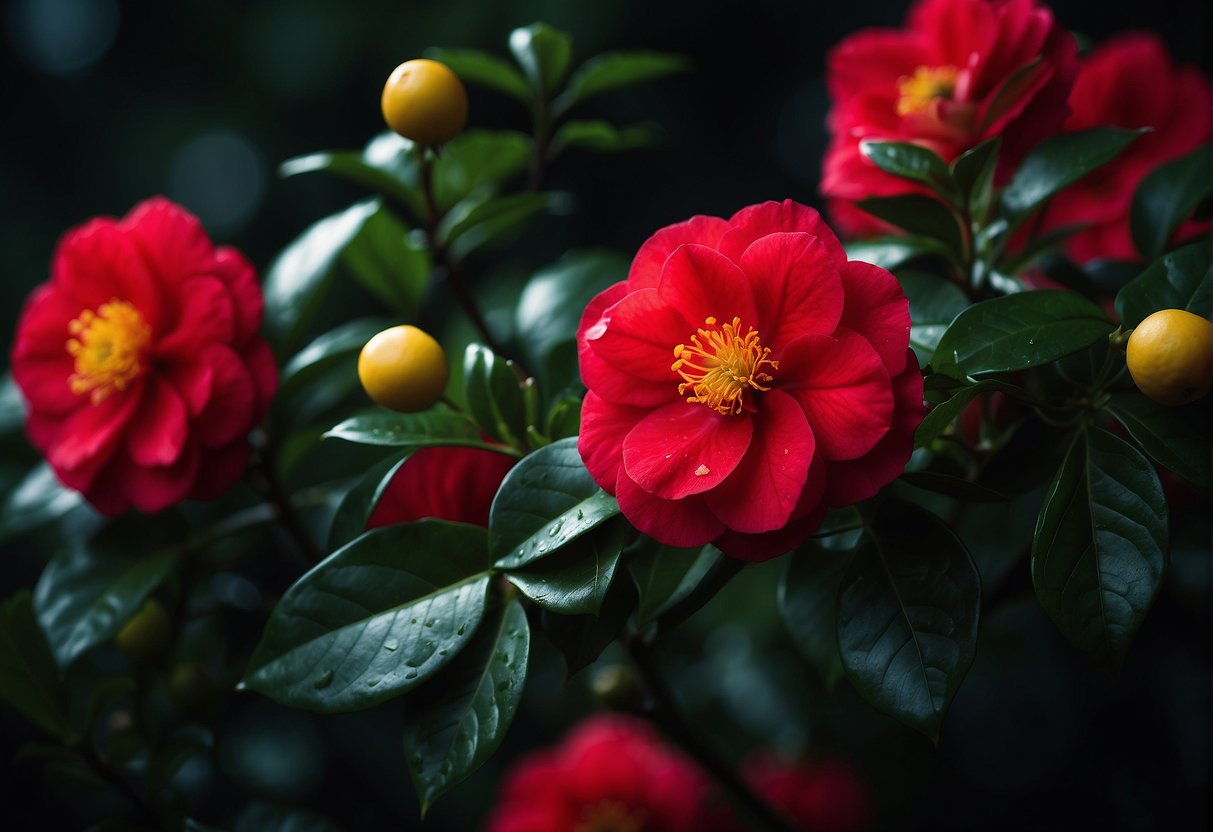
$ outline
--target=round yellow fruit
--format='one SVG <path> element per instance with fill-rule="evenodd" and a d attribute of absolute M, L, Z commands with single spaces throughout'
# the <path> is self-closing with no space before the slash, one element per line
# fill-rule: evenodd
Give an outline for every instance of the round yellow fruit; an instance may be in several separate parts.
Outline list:
<path fill-rule="evenodd" d="M 445 65 L 429 59 L 414 59 L 401 64 L 392 72 L 384 86 L 381 98 L 382 113 L 388 126 L 397 133 L 421 145 L 432 146 L 442 144 L 457 135 L 463 128 L 467 120 L 468 104 L 466 91 L 458 77 Z"/>
<path fill-rule="evenodd" d="M 1202 317 L 1180 309 L 1165 309 L 1148 316 L 1132 332 L 1127 343 L 1126 358 L 1129 371 L 1138 388 L 1148 397 L 1159 403 L 1172 406 L 1185 404 L 1203 397 L 1213 383 L 1213 323 Z"/>
<path fill-rule="evenodd" d="M 173 626 L 170 617 L 162 604 L 154 598 L 149 598 L 142 607 L 122 628 L 115 637 L 116 646 L 132 661 L 141 661 L 161 653 L 170 645 L 173 634 Z"/>
<path fill-rule="evenodd" d="M 358 374 L 363 387 L 372 400 L 383 407 L 402 412 L 415 412 L 428 409 L 436 403 L 445 389 L 449 375 L 448 363 L 441 345 L 427 333 L 411 325 L 400 325 L 380 332 L 367 342 L 360 353 L 358 364 Z"/>

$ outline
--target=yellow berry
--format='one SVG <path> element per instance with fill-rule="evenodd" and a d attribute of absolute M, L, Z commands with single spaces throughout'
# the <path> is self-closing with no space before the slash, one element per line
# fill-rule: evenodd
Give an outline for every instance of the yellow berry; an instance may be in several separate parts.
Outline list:
<path fill-rule="evenodd" d="M 142 607 L 122 628 L 115 637 L 116 646 L 132 661 L 141 661 L 161 653 L 170 645 L 173 633 L 172 621 L 162 604 L 154 598 L 149 598 Z"/>
<path fill-rule="evenodd" d="M 435 404 L 445 389 L 449 375 L 447 360 L 441 345 L 427 333 L 411 325 L 401 325 L 382 331 L 369 340 L 360 353 L 358 364 L 358 374 L 363 387 L 372 400 L 383 407 L 402 412 L 415 412 L 428 409 Z"/>
<path fill-rule="evenodd" d="M 384 86 L 381 98 L 382 113 L 388 126 L 397 133 L 422 145 L 431 146 L 441 144 L 456 136 L 463 128 L 467 120 L 468 108 L 467 94 L 458 77 L 446 65 L 427 59 L 414 59 L 401 64 L 392 72 Z"/>
<path fill-rule="evenodd" d="M 1185 404 L 1203 397 L 1213 383 L 1213 323 L 1202 317 L 1180 309 L 1166 309 L 1154 313 L 1141 322 L 1130 335 L 1126 351 L 1128 369 L 1135 383 L 1144 394 L 1158 403 L 1171 406 Z"/>

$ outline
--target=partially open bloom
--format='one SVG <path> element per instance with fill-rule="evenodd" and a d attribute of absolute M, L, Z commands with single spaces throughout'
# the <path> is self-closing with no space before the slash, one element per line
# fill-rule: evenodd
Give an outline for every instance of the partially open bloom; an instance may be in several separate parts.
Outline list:
<path fill-rule="evenodd" d="M 1208 80 L 1195 67 L 1176 65 L 1156 35 L 1133 31 L 1107 41 L 1084 58 L 1070 98 L 1071 113 L 1063 128 L 1070 133 L 1107 125 L 1126 128 L 1151 127 L 1151 131 L 1137 138 L 1119 157 L 1053 197 L 1042 223 L 1043 230 L 1082 224 L 1092 224 L 1068 239 L 1065 251 L 1078 263 L 1100 258 L 1137 259 L 1129 228 L 1130 205 L 1138 185 L 1155 167 L 1189 153 L 1210 139 L 1213 93 Z M 1208 230 L 1208 221 L 1180 228 L 1181 237 Z"/>
<path fill-rule="evenodd" d="M 848 505 L 871 496 L 901 472 L 912 450 L 912 434 L 923 414 L 921 373 L 908 344 L 910 322 L 906 297 L 892 274 L 870 264 L 848 260 L 839 242 L 814 209 L 789 201 L 750 206 L 727 220 L 702 215 L 658 231 L 637 253 L 627 278 L 592 299 L 578 329 L 579 368 L 587 388 L 578 447 L 589 471 L 636 528 L 669 545 L 690 546 L 713 542 L 731 556 L 761 561 L 794 548 L 818 525 L 827 507 Z"/>
<path fill-rule="evenodd" d="M 491 504 L 499 486 L 516 461 L 511 457 L 484 449 L 460 447 L 435 447 L 418 450 L 398 469 L 370 516 L 367 528 L 414 521 L 424 518 L 434 518 L 488 527 Z"/>
<path fill-rule="evenodd" d="M 235 249 L 213 246 L 195 216 L 165 199 L 156 198 L 137 205 L 124 219 L 96 218 L 66 233 L 53 259 L 51 279 L 33 292 L 22 313 L 11 358 L 14 378 L 28 402 L 27 428 L 31 441 L 43 453 L 63 484 L 80 491 L 102 514 L 117 515 L 131 506 L 146 512 L 156 512 L 187 498 L 211 499 L 220 495 L 242 476 L 250 451 L 247 435 L 263 416 L 278 382 L 273 355 L 258 333 L 264 301 L 253 269 Z"/>
<path fill-rule="evenodd" d="M 629 832 L 698 832 L 699 807 L 708 787 L 703 775 L 689 761 L 665 746 L 646 724 L 617 716 L 598 716 L 581 723 L 559 746 L 524 757 L 505 778 L 498 804 L 487 821 L 487 832 L 552 832 L 625 830 Z"/>
<path fill-rule="evenodd" d="M 832 104 L 829 121 L 832 138 L 824 163 L 822 194 L 830 198 L 835 222 L 852 234 L 879 228 L 878 222 L 852 205 L 858 199 L 917 191 L 913 184 L 880 170 L 860 152 L 863 140 L 905 141 L 925 146 L 949 161 L 989 137 L 1003 136 L 1000 176 L 1004 176 L 1040 140 L 1058 132 L 1067 113 L 1066 101 L 1077 67 L 1075 42 L 1068 32 L 1055 24 L 1051 11 L 1032 0 L 922 0 L 911 9 L 904 29 L 865 29 L 843 40 L 828 57 L 827 82 Z"/>

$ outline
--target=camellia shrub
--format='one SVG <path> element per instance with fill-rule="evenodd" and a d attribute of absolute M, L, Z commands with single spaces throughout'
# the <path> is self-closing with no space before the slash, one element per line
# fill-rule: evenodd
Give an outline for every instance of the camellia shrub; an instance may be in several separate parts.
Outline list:
<path fill-rule="evenodd" d="M 381 92 L 386 130 L 357 150 L 312 153 L 282 163 L 283 176 L 340 179 L 366 197 L 304 229 L 258 276 L 241 252 L 214 244 L 189 210 L 160 196 L 68 230 L 17 319 L 6 402 L 23 402 L 25 436 L 42 459 L 7 490 L 0 530 L 45 544 L 50 557 L 34 582 L 0 609 L 0 698 L 40 736 L 24 744 L 18 762 L 102 790 L 92 828 L 331 828 L 307 807 L 266 809 L 235 775 L 225 798 L 200 802 L 194 762 L 228 756 L 232 704 L 264 699 L 338 727 L 346 714 L 389 703 L 403 733 L 360 735 L 367 759 L 402 758 L 423 814 L 507 747 L 476 821 L 494 832 L 860 829 L 899 825 L 860 766 L 753 719 L 744 755 L 724 753 L 714 726 L 685 712 L 697 700 L 695 658 L 661 648 L 713 608 L 725 639 L 748 619 L 720 598 L 754 569 L 777 576 L 753 605 L 778 614 L 794 671 L 760 663 L 743 697 L 770 708 L 763 673 L 811 680 L 792 695 L 814 707 L 836 686 L 857 693 L 873 726 L 892 719 L 948 750 L 950 708 L 981 650 L 982 615 L 1013 593 L 1030 594 L 1068 644 L 1069 657 L 1117 676 L 1166 581 L 1173 540 L 1201 540 L 1210 478 L 1210 84 L 1198 71 L 1177 64 L 1154 34 L 1132 33 L 1085 49 L 1038 0 L 918 0 L 900 28 L 855 31 L 826 56 L 830 136 L 819 195 L 778 193 L 725 214 L 671 217 L 631 253 L 577 248 L 518 284 L 492 285 L 485 262 L 508 262 L 575 200 L 546 186 L 567 153 L 644 152 L 653 131 L 577 116 L 586 100 L 693 69 L 676 54 L 612 51 L 574 65 L 570 37 L 540 22 L 509 34 L 509 55 L 447 47 L 400 64 Z M 526 690 L 549 701 L 586 683 L 604 712 L 538 738 L 510 732 Z M 470 111 L 466 85 L 521 106 L 531 131 L 497 128 Z M 343 299 L 356 294 L 379 314 L 342 319 Z"/>

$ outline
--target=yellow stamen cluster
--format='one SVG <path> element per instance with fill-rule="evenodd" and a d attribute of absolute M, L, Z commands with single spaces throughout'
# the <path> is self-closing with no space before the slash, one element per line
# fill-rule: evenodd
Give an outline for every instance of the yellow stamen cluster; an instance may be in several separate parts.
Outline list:
<path fill-rule="evenodd" d="M 899 116 L 904 116 L 921 111 L 929 106 L 932 101 L 938 98 L 951 99 L 954 95 L 959 72 L 956 66 L 945 65 L 937 67 L 919 66 L 912 76 L 902 76 L 898 81 L 899 97 L 896 104 L 896 111 Z"/>
<path fill-rule="evenodd" d="M 778 362 L 769 359 L 770 349 L 762 346 L 758 334 L 751 326 L 743 336 L 738 316 L 718 329 L 716 317 L 708 317 L 704 323 L 713 329 L 701 328 L 691 337 L 691 345 L 680 344 L 674 348 L 675 361 L 671 368 L 685 380 L 678 387 L 679 395 L 686 395 L 688 401 L 702 403 L 725 415 L 737 415 L 743 411 L 744 393 L 748 390 L 766 391 L 774 377 L 763 371 L 764 364 L 773 370 L 778 370 Z"/>
<path fill-rule="evenodd" d="M 574 828 L 574 832 L 641 832 L 645 828 L 646 812 L 642 809 L 629 806 L 621 801 L 613 800 L 603 800 L 590 808 Z"/>
<path fill-rule="evenodd" d="M 140 373 L 143 354 L 151 338 L 151 330 L 137 309 L 131 303 L 114 298 L 95 310 L 85 310 L 68 324 L 68 330 L 73 337 L 66 342 L 66 350 L 75 360 L 75 372 L 67 379 L 71 390 L 76 395 L 89 394 L 93 404 L 97 404 L 114 392 L 124 390 Z"/>

